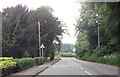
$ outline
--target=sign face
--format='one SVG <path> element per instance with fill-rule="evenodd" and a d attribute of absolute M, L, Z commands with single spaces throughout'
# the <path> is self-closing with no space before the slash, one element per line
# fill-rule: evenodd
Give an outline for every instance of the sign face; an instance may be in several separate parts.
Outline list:
<path fill-rule="evenodd" d="M 41 48 L 45 48 L 45 46 L 43 44 L 39 47 Z"/>

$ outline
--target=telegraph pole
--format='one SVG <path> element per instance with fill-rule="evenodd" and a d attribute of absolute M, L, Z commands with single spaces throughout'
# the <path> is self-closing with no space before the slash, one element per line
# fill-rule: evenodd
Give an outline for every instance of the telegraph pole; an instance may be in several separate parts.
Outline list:
<path fill-rule="evenodd" d="M 100 29 L 98 24 L 99 22 L 96 22 L 98 26 L 97 25 L 98 33 L 98 46 L 100 46 Z M 95 11 L 97 11 L 97 6 L 95 2 Z M 96 13 L 96 17 L 98 17 L 98 13 L 97 15 Z M 95 20 L 97 21 L 98 18 Z"/>
<path fill-rule="evenodd" d="M 100 29 L 98 25 L 98 46 L 100 46 Z"/>
<path fill-rule="evenodd" d="M 41 51 L 40 44 L 41 46 L 40 42 L 41 44 L 40 35 L 40 22 L 38 22 L 38 30 L 39 34 L 38 32 L 39 36 L 39 57 L 41 57 Z"/>

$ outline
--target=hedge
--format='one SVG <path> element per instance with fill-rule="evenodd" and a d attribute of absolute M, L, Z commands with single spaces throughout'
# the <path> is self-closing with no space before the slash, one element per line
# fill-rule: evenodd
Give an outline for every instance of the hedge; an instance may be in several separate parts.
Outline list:
<path fill-rule="evenodd" d="M 16 64 L 17 62 L 17 66 L 18 72 L 20 70 L 24 70 L 31 67 L 36 65 L 35 60 L 32 58 L 23 58 L 19 59 L 15 59 Z"/>
<path fill-rule="evenodd" d="M 43 59 L 40 57 L 30 58 L 26 58 L 14 59 L 11 57 L 1 57 L 0 60 L 0 70 L 2 70 L 2 76 L 5 76 L 10 74 L 13 73 L 27 69 L 34 66 L 40 65 L 47 61 L 49 61 L 49 59 L 47 58 L 43 58 Z"/>
<path fill-rule="evenodd" d="M 16 63 L 12 57 L 8 58 L 6 57 L 1 57 L 0 60 L 0 69 L 5 68 L 9 68 L 16 67 Z"/>
<path fill-rule="evenodd" d="M 76 54 L 72 52 L 62 52 L 60 53 L 62 57 L 76 57 Z"/>
<path fill-rule="evenodd" d="M 5 76 L 3 75 L 8 75 L 17 71 L 15 71 L 16 67 L 16 63 L 17 64 L 12 57 L 7 58 L 9 57 L 0 57 L 0 70 L 2 70 L 2 75 Z"/>

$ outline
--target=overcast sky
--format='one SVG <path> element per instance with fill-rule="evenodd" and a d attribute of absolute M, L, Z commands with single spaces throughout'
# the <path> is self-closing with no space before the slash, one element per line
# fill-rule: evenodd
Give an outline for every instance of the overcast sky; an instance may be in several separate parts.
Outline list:
<path fill-rule="evenodd" d="M 78 8 L 79 10 L 80 6 L 78 2 L 77 4 L 78 0 L 0 0 L 0 11 L 2 11 L 2 9 L 8 7 L 12 6 L 16 6 L 18 4 L 28 5 L 26 6 L 31 9 L 35 9 L 41 6 L 49 6 L 53 8 L 54 10 L 54 12 L 55 16 L 59 17 L 59 19 L 63 21 L 66 25 L 68 29 L 68 33 L 71 35 L 69 36 L 65 34 L 64 33 L 62 42 L 65 43 L 70 43 L 74 44 L 76 39 L 75 38 L 74 33 L 75 35 L 75 27 L 72 25 L 77 21 L 75 21 L 79 15 Z"/>

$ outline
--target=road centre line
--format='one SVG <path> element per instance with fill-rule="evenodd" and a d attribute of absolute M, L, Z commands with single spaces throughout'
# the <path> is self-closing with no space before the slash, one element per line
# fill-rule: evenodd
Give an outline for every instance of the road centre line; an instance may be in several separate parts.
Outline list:
<path fill-rule="evenodd" d="M 83 70 L 85 69 L 81 67 L 80 67 L 79 68 Z"/>
<path fill-rule="evenodd" d="M 78 65 L 74 63 L 75 65 L 79 67 L 79 68 L 83 70 L 89 75 L 93 77 L 94 77 L 94 76 L 83 68 Z"/>
<path fill-rule="evenodd" d="M 93 75 L 87 71 L 84 72 L 88 73 L 86 74 Z"/>
<path fill-rule="evenodd" d="M 83 68 L 76 64 L 72 62 L 72 63 L 80 68 L 80 69 L 85 70 L 85 72 L 89 75 L 93 77 L 92 74 L 87 71 Z"/>
<path fill-rule="evenodd" d="M 73 62 L 72 63 L 81 69 L 84 70 L 84 68 L 80 67 L 80 66 Z"/>

